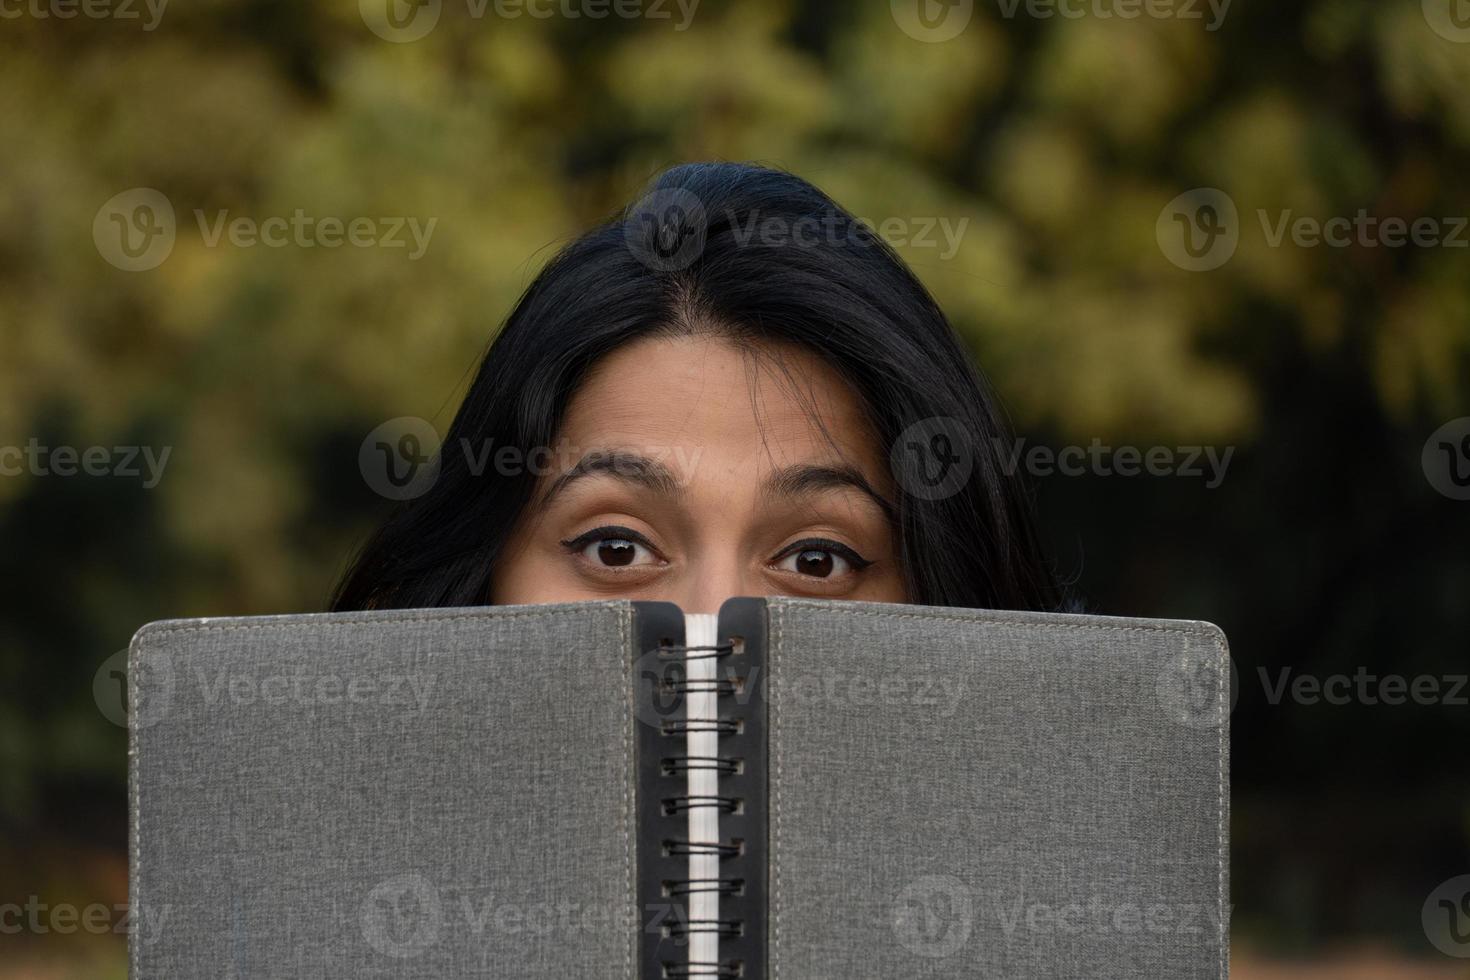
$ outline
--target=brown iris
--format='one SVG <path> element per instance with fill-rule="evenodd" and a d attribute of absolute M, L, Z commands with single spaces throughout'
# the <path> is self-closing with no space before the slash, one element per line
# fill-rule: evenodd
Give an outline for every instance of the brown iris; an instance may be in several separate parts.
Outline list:
<path fill-rule="evenodd" d="M 832 573 L 834 563 L 832 554 L 826 551 L 816 550 L 806 550 L 799 553 L 796 563 L 798 571 L 804 574 L 819 577 L 827 577 Z"/>
<path fill-rule="evenodd" d="M 636 547 L 633 542 L 622 539 L 606 539 L 600 543 L 598 550 L 598 556 L 603 564 L 611 566 L 626 566 L 632 563 L 636 555 Z"/>

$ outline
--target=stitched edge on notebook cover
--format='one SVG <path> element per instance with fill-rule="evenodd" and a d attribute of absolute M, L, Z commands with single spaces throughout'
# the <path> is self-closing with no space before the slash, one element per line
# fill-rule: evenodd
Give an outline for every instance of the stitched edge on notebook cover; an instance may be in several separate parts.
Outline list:
<path fill-rule="evenodd" d="M 633 613 L 631 603 L 620 599 L 580 609 L 562 609 L 505 611 L 503 607 L 482 607 L 472 612 L 458 611 L 392 612 L 374 616 L 353 616 L 341 619 L 325 618 L 310 623 L 282 617 L 266 623 L 235 619 L 214 624 L 207 620 L 176 623 L 165 621 L 140 627 L 131 640 L 128 662 L 129 679 L 128 688 L 129 712 L 128 741 L 130 814 L 131 818 L 129 880 L 129 901 L 133 916 L 138 916 L 142 897 L 141 732 L 135 725 L 140 685 L 131 682 L 139 673 L 137 667 L 149 649 L 156 649 L 159 638 L 188 633 L 337 629 L 388 623 L 439 622 L 498 619 L 539 618 L 586 614 L 590 611 L 614 613 L 618 618 L 620 645 L 618 652 L 620 673 L 625 676 L 625 703 L 632 708 L 633 687 L 625 667 L 628 648 L 629 623 Z M 621 826 L 625 840 L 624 875 L 630 909 L 636 909 L 631 836 L 630 789 L 625 775 Z M 129 938 L 130 980 L 142 980 L 141 945 L 136 930 Z M 623 744 L 623 772 L 632 773 L 631 729 L 625 726 Z M 624 975 L 633 978 L 633 937 L 624 949 Z"/>
<path fill-rule="evenodd" d="M 771 846 L 772 908 L 769 927 L 770 942 L 769 963 L 772 980 L 780 979 L 781 872 L 780 863 L 781 800 L 784 747 L 777 737 L 780 730 L 779 688 L 773 679 L 779 676 L 784 608 L 796 607 L 851 615 L 993 625 L 1025 625 L 1043 629 L 1138 633 L 1172 633 L 1209 640 L 1220 655 L 1217 665 L 1221 681 L 1227 685 L 1230 679 L 1228 646 L 1222 631 L 1212 624 L 1109 625 L 1097 623 L 1060 623 L 979 610 L 970 614 L 853 609 L 833 609 L 828 604 L 784 598 L 771 602 L 772 640 L 768 655 L 773 682 L 768 700 L 770 719 L 769 738 L 777 741 L 774 763 L 775 786 L 769 790 L 772 811 Z M 1229 951 L 1226 882 L 1228 851 L 1227 773 L 1225 769 L 1228 727 L 1227 697 L 1218 698 L 1216 763 L 1217 767 L 1217 889 L 1220 959 L 1218 976 L 1228 978 Z"/>

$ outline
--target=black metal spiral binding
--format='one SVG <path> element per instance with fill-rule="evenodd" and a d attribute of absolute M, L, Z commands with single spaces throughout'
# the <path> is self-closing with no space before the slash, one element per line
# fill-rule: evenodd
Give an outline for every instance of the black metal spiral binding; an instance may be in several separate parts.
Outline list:
<path fill-rule="evenodd" d="M 682 922 L 672 922 L 665 927 L 666 934 L 674 938 L 686 938 L 693 933 L 714 933 L 723 938 L 736 938 L 743 934 L 743 921 L 736 919 L 687 919 Z"/>
<path fill-rule="evenodd" d="M 663 681 L 662 689 L 665 693 L 672 694 L 705 693 L 713 693 L 719 696 L 727 696 L 736 692 L 739 686 L 739 680 L 715 679 L 717 680 L 685 681 Z M 716 719 L 704 719 L 711 722 Z"/>
<path fill-rule="evenodd" d="M 716 854 L 722 857 L 732 857 L 740 855 L 743 851 L 743 841 L 733 840 L 729 843 L 715 842 L 694 842 L 676 839 L 670 839 L 663 842 L 663 849 L 665 854 L 676 856 L 685 856 L 693 854 Z"/>
<path fill-rule="evenodd" d="M 713 770 L 721 774 L 732 775 L 741 771 L 742 760 L 732 758 L 714 757 L 677 756 L 664 758 L 661 763 L 665 775 L 676 775 L 694 770 Z"/>
<path fill-rule="evenodd" d="M 722 775 L 732 775 L 740 771 L 742 759 L 725 756 L 691 756 L 686 753 L 673 753 L 661 759 L 661 767 L 666 776 L 680 776 L 692 769 L 713 770 Z M 681 794 L 661 799 L 662 812 L 667 816 L 674 816 L 698 808 L 714 808 L 726 813 L 738 813 L 743 802 L 739 797 Z M 683 939 L 694 933 L 713 933 L 725 939 L 741 936 L 743 923 L 737 919 L 705 920 L 686 919 L 666 926 L 666 934 L 675 939 Z M 743 879 L 718 877 L 711 879 L 674 878 L 664 881 L 665 891 L 671 895 L 687 895 L 699 892 L 715 892 L 721 894 L 738 894 L 743 886 Z M 710 680 L 664 679 L 663 686 L 665 691 L 683 695 L 694 693 L 713 693 L 718 698 L 736 694 L 744 678 L 732 676 Z M 665 645 L 660 647 L 660 657 L 678 657 L 681 661 L 725 658 L 735 655 L 736 645 L 731 641 L 714 645 Z M 720 721 L 718 717 L 703 719 L 686 719 L 685 735 L 690 731 L 716 731 Z M 689 727 L 702 722 L 709 724 L 711 728 L 697 729 Z M 677 964 L 665 963 L 666 968 Z"/>
<path fill-rule="evenodd" d="M 663 815 L 672 816 L 695 809 L 705 808 L 716 809 L 728 813 L 739 813 L 743 801 L 738 798 L 713 795 L 703 795 L 697 796 L 683 795 L 661 799 Z"/>
<path fill-rule="evenodd" d="M 721 894 L 740 894 L 744 885 L 744 878 L 720 878 L 683 879 L 674 879 L 663 882 L 666 892 L 671 895 L 679 895 L 715 892 Z"/>
<path fill-rule="evenodd" d="M 661 658 L 670 658 L 684 661 L 706 659 L 718 659 L 730 656 L 735 652 L 735 644 L 731 643 L 712 645 L 690 645 L 660 644 L 658 653 Z M 707 651 L 695 654 L 689 651 Z"/>
<path fill-rule="evenodd" d="M 759 600 L 733 600 L 721 611 L 721 642 L 713 645 L 683 645 L 683 616 L 675 607 L 661 603 L 638 603 L 641 652 L 657 655 L 641 661 L 638 702 L 658 716 L 639 730 L 639 889 L 644 928 L 640 946 L 641 978 L 733 978 L 765 980 L 766 747 L 763 694 L 759 689 L 764 663 L 765 609 Z M 711 808 L 721 813 L 719 840 L 689 840 L 684 825 L 689 810 Z M 689 962 L 690 936 L 711 934 L 720 938 L 718 961 Z M 691 919 L 689 896 L 712 893 L 721 895 L 718 919 Z M 683 781 L 692 770 L 716 773 L 715 790 L 692 796 Z M 689 755 L 684 739 L 693 732 L 717 735 L 715 753 Z M 689 718 L 687 696 L 696 693 L 714 694 L 712 717 Z M 717 660 L 714 679 L 689 680 L 685 666 L 690 660 Z M 717 857 L 719 869 L 691 878 L 688 859 L 696 855 Z M 738 608 L 728 624 L 725 617 L 733 602 Z"/>
<path fill-rule="evenodd" d="M 743 760 L 728 755 L 692 756 L 685 752 L 673 752 L 660 758 L 660 769 L 666 777 L 680 777 L 692 770 L 711 770 L 722 776 L 740 773 Z M 669 920 L 663 927 L 663 934 L 680 945 L 694 934 L 714 934 L 725 940 L 743 935 L 743 921 L 732 918 L 709 920 L 687 918 Z M 738 693 L 744 679 L 731 670 L 729 676 L 706 680 L 691 680 L 686 676 L 663 676 L 660 682 L 661 693 L 680 697 L 694 693 L 713 693 L 718 699 Z M 740 894 L 744 886 L 744 878 L 730 877 L 703 878 L 673 877 L 661 882 L 665 895 L 680 897 L 698 893 Z M 725 813 L 739 813 L 743 803 L 739 797 L 716 795 L 690 795 L 686 793 L 660 798 L 661 814 L 673 817 L 698 808 L 713 808 Z M 711 645 L 660 644 L 659 657 L 681 661 L 708 659 L 724 659 L 735 655 L 737 647 L 734 641 Z M 690 719 L 663 727 L 664 737 L 681 739 L 692 732 L 712 732 L 721 737 L 739 734 L 739 722 L 720 718 L 717 711 L 715 717 Z M 691 976 L 734 977 L 742 975 L 739 961 L 695 964 L 663 959 L 662 963 L 665 977 Z M 716 854 L 722 858 L 740 853 L 740 847 L 719 842 L 683 842 L 686 854 Z"/>
<path fill-rule="evenodd" d="M 682 719 L 670 719 L 664 721 L 661 734 L 668 736 L 684 735 L 690 732 L 713 731 L 720 735 L 727 735 L 738 734 L 742 731 L 739 720 L 728 720 L 724 719 L 687 721 Z"/>

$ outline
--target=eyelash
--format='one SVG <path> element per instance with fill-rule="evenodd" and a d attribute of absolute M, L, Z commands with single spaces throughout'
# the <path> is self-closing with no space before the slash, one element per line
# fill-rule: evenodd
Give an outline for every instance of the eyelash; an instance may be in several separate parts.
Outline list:
<path fill-rule="evenodd" d="M 821 538 L 808 538 L 793 543 L 779 553 L 772 561 L 777 561 L 805 551 L 824 551 L 833 553 L 848 562 L 854 572 L 860 572 L 873 564 L 873 561 L 866 559 L 850 547 L 831 539 Z"/>
<path fill-rule="evenodd" d="M 772 559 L 773 564 L 791 556 L 806 551 L 821 551 L 830 552 L 846 561 L 854 573 L 860 572 L 874 564 L 850 547 L 832 539 L 822 538 L 807 538 L 791 543 Z M 642 546 L 657 554 L 658 550 L 645 536 L 627 527 L 615 525 L 604 525 L 588 531 L 559 543 L 571 553 L 576 554 L 586 549 L 589 545 L 609 540 L 626 540 Z"/>
<path fill-rule="evenodd" d="M 626 540 L 643 546 L 657 554 L 657 549 L 646 537 L 628 527 L 613 525 L 607 525 L 594 528 L 570 539 L 560 541 L 561 545 L 574 554 L 581 551 L 591 544 L 608 540 Z"/>

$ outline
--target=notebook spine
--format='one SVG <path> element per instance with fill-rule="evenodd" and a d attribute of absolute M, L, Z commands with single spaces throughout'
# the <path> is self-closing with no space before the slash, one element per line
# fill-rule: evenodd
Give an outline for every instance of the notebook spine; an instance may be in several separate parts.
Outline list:
<path fill-rule="evenodd" d="M 720 963 L 736 971 L 730 974 L 746 980 L 762 980 L 766 977 L 768 896 L 767 892 L 768 842 L 767 791 L 768 763 L 767 736 L 767 603 L 761 598 L 728 599 L 719 612 L 717 635 L 721 643 L 730 645 L 731 653 L 718 661 L 717 677 L 726 685 L 726 693 L 718 697 L 717 723 L 728 733 L 720 738 L 721 756 L 740 760 L 736 769 L 719 775 L 719 796 L 738 801 L 734 811 L 720 813 L 721 842 L 733 850 L 721 863 L 721 877 L 738 880 L 739 888 L 720 896 L 720 920 L 740 923 L 737 932 L 719 938 Z"/>
<path fill-rule="evenodd" d="M 765 953 L 765 729 L 763 696 L 764 609 L 761 603 L 759 635 L 728 629 L 722 613 L 716 643 L 686 644 L 683 620 L 673 621 L 678 608 L 661 603 L 638 603 L 640 648 L 635 686 L 640 716 L 638 885 L 641 917 L 640 978 L 735 978 L 763 980 Z M 717 820 L 690 819 L 700 809 L 715 813 Z M 700 836 L 689 829 L 700 824 L 718 829 Z M 690 741 L 707 747 L 702 753 L 690 752 Z M 705 907 L 718 910 L 713 916 L 691 912 Z M 692 792 L 693 784 L 713 791 Z"/>

